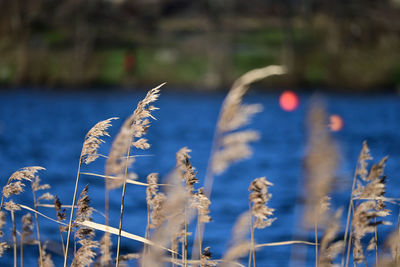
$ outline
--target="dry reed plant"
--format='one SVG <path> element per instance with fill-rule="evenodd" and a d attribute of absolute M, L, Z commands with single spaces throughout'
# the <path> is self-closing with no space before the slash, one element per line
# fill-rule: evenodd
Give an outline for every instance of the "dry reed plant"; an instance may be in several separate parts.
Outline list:
<path fill-rule="evenodd" d="M 62 207 L 62 204 L 60 200 L 56 195 L 54 198 L 54 205 L 57 217 L 57 221 L 60 223 L 65 221 L 66 219 L 66 209 Z M 58 224 L 59 231 L 62 244 L 63 255 L 65 255 L 66 251 L 65 252 L 65 247 L 63 235 L 63 232 L 67 231 L 67 227 L 63 226 L 60 224 Z"/>
<path fill-rule="evenodd" d="M 367 168 L 368 164 L 368 161 L 372 159 L 369 148 L 365 140 L 362 145 L 362 148 L 356 164 L 356 169 L 354 173 L 352 188 L 351 190 L 346 223 L 344 241 L 346 245 L 345 245 L 343 253 L 342 262 L 343 267 L 345 264 L 345 260 L 346 258 L 346 266 L 348 265 L 348 261 L 350 252 L 350 246 L 352 238 L 352 232 L 350 231 L 351 225 L 351 216 L 354 211 L 354 204 L 353 195 L 357 181 L 357 177 L 359 177 L 363 180 L 367 178 L 368 172 Z M 347 250 L 347 257 L 345 256 Z"/>
<path fill-rule="evenodd" d="M 340 230 L 340 219 L 342 215 L 342 209 L 339 209 L 334 215 L 331 219 L 327 226 L 319 247 L 319 251 L 318 266 L 323 267 L 332 267 L 337 266 L 333 262 L 342 251 L 343 250 L 344 242 L 341 240 L 335 241 Z"/>
<path fill-rule="evenodd" d="M 78 242 L 81 246 L 74 254 L 74 258 L 71 267 L 90 266 L 93 262 L 94 258 L 96 255 L 95 249 L 99 248 L 99 242 L 92 239 L 96 236 L 94 230 L 90 227 L 85 226 L 79 223 L 86 221 L 91 221 L 92 209 L 89 204 L 90 204 L 90 200 L 88 194 L 88 186 L 87 184 L 81 193 L 77 203 L 77 212 L 75 221 L 76 225 L 75 236 L 75 243 Z"/>
<path fill-rule="evenodd" d="M 261 177 L 253 180 L 249 187 L 250 194 L 249 195 L 249 204 L 251 216 L 250 220 L 251 238 L 252 247 L 251 252 L 249 256 L 249 267 L 252 261 L 254 266 L 256 266 L 255 250 L 255 246 L 254 229 L 262 229 L 271 225 L 277 218 L 268 218 L 273 215 L 274 209 L 268 207 L 267 204 L 270 199 L 272 195 L 268 191 L 268 187 L 274 185 L 267 181 L 265 177 Z"/>
<path fill-rule="evenodd" d="M 258 104 L 243 104 L 243 99 L 251 84 L 271 76 L 286 74 L 286 69 L 282 66 L 269 66 L 267 67 L 252 70 L 246 73 L 236 80 L 225 98 L 221 108 L 216 128 L 214 134 L 209 160 L 204 181 L 204 192 L 207 197 L 211 198 L 214 176 L 222 173 L 233 163 L 251 157 L 252 150 L 249 144 L 259 139 L 259 133 L 254 130 L 245 130 L 243 129 L 250 121 L 253 115 L 262 111 L 262 105 Z M 198 247 L 199 242 L 196 241 L 192 253 L 192 259 L 201 257 L 198 251 L 202 251 Z M 201 240 L 204 229 L 203 226 L 197 228 L 195 240 Z"/>
<path fill-rule="evenodd" d="M 207 169 L 205 180 L 205 191 L 207 196 L 210 197 L 213 181 L 213 176 L 220 174 L 226 170 L 231 163 L 250 157 L 252 153 L 248 143 L 260 139 L 257 131 L 241 129 L 248 124 L 254 114 L 259 113 L 262 109 L 261 104 L 243 104 L 242 101 L 251 84 L 271 76 L 284 74 L 286 72 L 284 67 L 280 66 L 269 66 L 267 67 L 253 70 L 248 72 L 235 81 L 224 101 L 221 109 L 214 136 L 210 159 Z"/>
<path fill-rule="evenodd" d="M 230 246 L 223 256 L 223 260 L 221 266 L 226 267 L 231 266 L 231 264 L 235 262 L 239 259 L 247 255 L 254 248 L 253 244 L 247 237 L 248 233 L 249 233 L 252 216 L 250 212 L 246 211 L 239 216 L 235 223 L 233 228 L 233 232 Z M 249 264 L 250 267 L 250 261 Z"/>
<path fill-rule="evenodd" d="M 25 184 L 24 185 L 24 180 L 27 181 L 32 182 L 35 177 L 36 173 L 41 170 L 45 170 L 45 168 L 38 166 L 34 166 L 30 167 L 26 167 L 19 170 L 13 173 L 8 180 L 7 184 L 3 187 L 3 193 L 1 202 L 0 209 L 1 210 L 3 206 L 4 198 L 7 198 L 13 195 L 17 195 L 23 192 Z"/>
<path fill-rule="evenodd" d="M 318 228 L 325 225 L 329 216 L 327 212 L 330 206 L 330 199 L 329 194 L 334 183 L 335 173 L 338 163 L 338 156 L 336 147 L 329 133 L 327 116 L 322 104 L 319 100 L 313 99 L 311 107 L 309 111 L 307 120 L 308 124 L 308 129 L 307 150 L 305 160 L 306 190 L 307 194 L 304 218 L 306 228 L 314 228 L 315 245 L 318 243 Z M 315 263 L 318 267 L 318 246 L 315 246 Z"/>
<path fill-rule="evenodd" d="M 143 253 L 144 256 L 141 260 L 142 266 L 162 266 L 163 259 L 165 251 L 162 247 L 169 247 L 171 244 L 171 251 L 174 251 L 173 255 L 178 253 L 178 247 L 175 243 L 179 238 L 181 242 L 186 234 L 184 231 L 183 226 L 185 222 L 189 222 L 193 213 L 187 210 L 186 218 L 184 218 L 183 213 L 190 197 L 186 188 L 182 185 L 179 174 L 175 171 L 170 176 L 168 180 L 169 184 L 175 185 L 167 188 L 166 197 L 164 204 L 163 212 L 166 219 L 164 224 L 161 227 L 157 228 L 151 238 L 152 243 L 159 245 L 157 246 L 152 246 L 148 253 Z M 179 262 L 184 266 L 188 263 L 182 258 Z M 181 256 L 183 257 L 183 250 Z"/>
<path fill-rule="evenodd" d="M 398 229 L 392 233 L 387 239 L 384 244 L 385 248 L 389 249 L 390 253 L 390 257 L 385 257 L 381 258 L 379 263 L 381 267 L 396 267 L 399 265 L 400 259 L 400 250 L 399 235 L 399 231 Z"/>
<path fill-rule="evenodd" d="M 124 177 L 126 170 L 134 161 L 134 157 L 130 157 L 128 154 L 132 146 L 138 149 L 148 149 L 150 146 L 145 138 L 141 138 L 146 132 L 150 124 L 149 118 L 155 119 L 150 112 L 159 109 L 151 105 L 154 102 L 158 99 L 160 90 L 158 89 L 165 84 L 161 84 L 148 92 L 145 98 L 138 103 L 137 107 L 131 115 L 126 119 L 114 140 L 107 159 L 105 171 L 106 175 L 113 175 L 119 178 L 119 180 L 107 180 L 106 183 L 107 189 L 114 189 L 122 186 L 126 177 Z M 140 138 L 135 141 L 134 138 Z"/>
<path fill-rule="evenodd" d="M 355 197 L 359 192 L 359 197 L 362 198 L 373 199 L 362 203 L 356 207 L 353 220 L 354 243 L 353 258 L 358 263 L 364 261 L 364 256 L 362 251 L 361 238 L 366 234 L 370 232 L 375 233 L 368 245 L 367 250 L 371 250 L 375 249 L 377 254 L 377 225 L 382 224 L 391 224 L 386 221 L 376 221 L 380 217 L 385 217 L 390 214 L 390 210 L 385 209 L 385 203 L 381 198 L 385 192 L 385 177 L 381 178 L 378 173 L 377 176 L 373 177 L 365 188 L 356 188 L 355 193 Z M 378 258 L 376 254 L 376 260 L 378 263 Z M 370 173 L 374 172 L 372 168 Z M 382 162 L 377 165 L 381 165 Z"/>
<path fill-rule="evenodd" d="M 124 203 L 126 188 L 126 180 L 128 177 L 128 168 L 134 161 L 134 157 L 130 157 L 131 146 L 144 150 L 149 148 L 150 146 L 142 136 L 146 134 L 147 130 L 150 126 L 149 118 L 155 119 L 150 112 L 159 109 L 151 104 L 158 99 L 160 90 L 158 89 L 164 85 L 163 83 L 155 88 L 151 89 L 147 94 L 145 98 L 138 103 L 137 107 L 133 113 L 124 123 L 113 143 L 106 164 L 106 175 L 114 175 L 121 178 L 119 180 L 115 180 L 111 183 L 106 184 L 106 208 L 108 209 L 108 189 L 117 188 L 122 185 L 121 208 L 120 216 L 118 242 L 117 243 L 116 267 L 119 265 L 119 259 L 121 235 L 123 219 Z M 106 212 L 106 220 L 108 216 L 108 211 Z"/>
<path fill-rule="evenodd" d="M 101 138 L 105 136 L 109 136 L 107 130 L 111 125 L 111 121 L 118 118 L 111 118 L 100 122 L 93 126 L 85 136 L 80 156 L 77 174 L 75 182 L 75 186 L 71 209 L 70 217 L 69 221 L 65 252 L 64 259 L 64 267 L 67 267 L 68 254 L 70 237 L 75 206 L 79 181 L 81 167 L 82 163 L 88 164 L 92 162 L 98 158 L 98 150 L 99 146 L 103 141 Z"/>
<path fill-rule="evenodd" d="M 375 164 L 368 170 L 368 160 L 372 160 L 367 143 L 364 141 L 359 159 L 355 177 L 355 186 L 352 192 L 352 201 L 357 203 L 353 204 L 354 212 L 350 225 L 351 230 L 347 246 L 347 250 L 346 267 L 349 259 L 349 254 L 351 242 L 353 242 L 353 259 L 356 264 L 362 263 L 366 264 L 364 250 L 361 239 L 369 233 L 374 233 L 374 235 L 370 240 L 367 250 L 376 250 L 376 263 L 378 266 L 378 248 L 377 241 L 378 237 L 377 230 L 377 226 L 381 224 L 391 224 L 386 221 L 377 221 L 381 218 L 390 215 L 390 210 L 386 209 L 384 193 L 385 193 L 385 184 L 384 167 L 388 157 L 384 157 L 379 163 Z"/>

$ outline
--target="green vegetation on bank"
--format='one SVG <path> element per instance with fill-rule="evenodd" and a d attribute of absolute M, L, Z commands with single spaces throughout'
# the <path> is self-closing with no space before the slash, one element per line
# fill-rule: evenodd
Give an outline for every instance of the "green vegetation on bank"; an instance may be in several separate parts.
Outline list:
<path fill-rule="evenodd" d="M 69 0 L 58 6 L 46 1 L 33 0 L 29 8 L 4 2 L 0 6 L 0 85 L 77 86 L 97 85 L 104 86 L 124 86 L 153 84 L 157 81 L 168 80 L 171 85 L 213 89 L 229 86 L 230 81 L 247 70 L 273 64 L 285 64 L 291 70 L 285 79 L 276 78 L 269 84 L 275 87 L 290 86 L 349 88 L 359 91 L 366 91 L 378 88 L 396 88 L 400 83 L 400 24 L 395 18 L 399 7 L 394 2 L 383 2 L 378 8 L 372 5 L 361 5 L 355 1 L 332 8 L 326 1 L 308 11 L 306 1 L 300 1 L 291 7 L 282 2 L 260 3 L 256 6 L 235 1 L 225 8 L 200 4 L 187 5 L 182 3 L 176 6 L 160 2 L 154 5 L 113 1 L 86 3 L 80 0 L 71 6 Z M 372 11 L 379 20 L 367 16 Z"/>

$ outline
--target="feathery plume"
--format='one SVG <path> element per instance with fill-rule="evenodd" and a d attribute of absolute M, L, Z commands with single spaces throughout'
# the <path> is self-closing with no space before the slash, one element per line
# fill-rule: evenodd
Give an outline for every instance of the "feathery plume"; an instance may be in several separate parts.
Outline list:
<path fill-rule="evenodd" d="M 155 243 L 163 247 L 169 247 L 169 244 L 172 244 L 171 249 L 177 252 L 177 247 L 173 247 L 173 241 L 182 236 L 182 225 L 184 224 L 184 220 L 182 211 L 183 211 L 189 198 L 189 194 L 180 181 L 180 177 L 177 173 L 173 173 L 169 180 L 169 184 L 175 185 L 167 188 L 166 199 L 164 203 L 163 210 L 166 217 L 166 222 L 161 227 L 157 228 L 151 239 Z M 146 253 L 142 259 L 143 266 L 149 266 L 156 267 L 161 266 L 162 258 L 164 254 L 164 250 L 162 250 L 157 247 L 152 247 L 148 253 Z M 192 213 L 188 209 L 187 220 L 188 222 L 192 217 Z"/>
<path fill-rule="evenodd" d="M 380 266 L 385 267 L 397 267 L 399 262 L 400 262 L 400 250 L 399 235 L 399 231 L 397 228 L 388 238 L 385 242 L 385 247 L 389 249 L 391 258 L 387 257 L 379 261 Z"/>
<path fill-rule="evenodd" d="M 45 243 L 42 248 L 42 252 L 41 253 L 42 257 L 42 261 L 38 260 L 38 265 L 39 267 L 41 262 L 42 264 L 42 266 L 45 267 L 53 267 L 55 266 L 52 260 L 51 255 L 46 252 L 46 243 Z"/>
<path fill-rule="evenodd" d="M 32 189 L 34 192 L 42 190 L 46 190 L 51 188 L 49 184 L 42 184 L 42 185 L 40 184 L 41 180 L 39 177 L 40 176 L 35 176 L 33 180 L 32 179 L 32 183 L 31 185 Z M 46 197 L 50 197 L 51 198 L 48 194 Z"/>
<path fill-rule="evenodd" d="M 221 145 L 219 150 L 214 153 L 213 160 L 213 172 L 216 174 L 220 174 L 224 172 L 231 164 L 240 160 L 248 158 L 252 155 L 252 150 L 248 143 L 259 140 L 259 132 L 251 130 L 246 130 L 248 131 L 243 131 L 227 134 L 221 138 Z"/>
<path fill-rule="evenodd" d="M 354 263 L 361 263 L 365 261 L 364 250 L 362 245 L 361 240 L 366 234 L 375 232 L 376 226 L 382 224 L 390 225 L 390 223 L 386 221 L 375 221 L 381 217 L 385 217 L 390 214 L 390 210 L 384 209 L 379 209 L 376 201 L 370 200 L 363 202 L 357 206 L 354 213 L 353 224 L 354 245 L 353 252 Z"/>
<path fill-rule="evenodd" d="M 226 252 L 223 257 L 223 261 L 221 265 L 223 267 L 229 267 L 231 263 L 248 254 L 253 248 L 253 243 L 246 239 L 249 232 L 251 215 L 248 211 L 239 216 L 233 228 L 234 229 L 231 244 L 229 248 Z"/>
<path fill-rule="evenodd" d="M 132 145 L 139 149 L 146 149 L 150 147 L 146 139 L 140 139 L 136 141 L 132 140 L 135 138 L 141 138 L 146 132 L 150 124 L 149 118 L 155 119 L 151 114 L 151 112 L 158 109 L 150 104 L 154 102 L 158 99 L 160 90 L 158 89 L 165 84 L 161 84 L 161 85 L 149 91 L 144 99 L 139 102 L 136 109 L 130 117 L 126 119 L 115 139 L 113 143 L 106 163 L 106 167 L 105 171 L 106 175 L 114 175 L 122 178 L 119 180 L 106 181 L 106 185 L 107 189 L 119 188 L 123 183 L 122 177 L 126 167 L 132 164 L 134 160 L 133 156 L 127 160 L 126 155 Z"/>
<path fill-rule="evenodd" d="M 100 256 L 94 266 L 99 267 L 113 266 L 111 264 L 112 254 L 110 250 L 110 247 L 112 247 L 112 243 L 111 241 L 110 234 L 107 232 L 105 232 L 100 241 L 99 247 L 100 249 Z"/>
<path fill-rule="evenodd" d="M 249 89 L 250 84 L 258 81 L 270 76 L 283 74 L 286 72 L 284 67 L 280 66 L 267 66 L 269 67 L 251 70 L 236 80 L 225 99 L 222 107 L 221 114 L 217 127 L 219 132 L 226 132 L 235 130 L 246 125 L 249 121 L 252 115 L 261 111 L 261 105 L 243 105 L 242 102 L 243 97 Z"/>
<path fill-rule="evenodd" d="M 36 200 L 40 201 L 41 200 L 45 200 L 49 201 L 54 199 L 54 197 L 51 193 L 47 192 L 43 194 Z"/>
<path fill-rule="evenodd" d="M 333 186 L 335 173 L 338 163 L 338 156 L 336 147 L 328 131 L 327 124 L 327 116 L 321 103 L 317 101 L 315 101 L 308 114 L 308 126 L 309 130 L 308 139 L 308 149 L 305 160 L 306 184 L 307 188 L 306 209 L 304 219 L 307 226 L 323 225 L 326 221 L 326 210 L 328 210 L 330 205 L 330 199 L 328 195 Z"/>
<path fill-rule="evenodd" d="M 371 159 L 367 145 L 364 141 L 362 151 L 360 156 L 358 169 L 356 172 L 359 178 L 357 185 L 353 193 L 353 197 L 361 200 L 365 199 L 368 201 L 361 202 L 355 209 L 352 225 L 353 226 L 354 242 L 353 254 L 354 262 L 361 263 L 365 261 L 364 251 L 361 240 L 366 234 L 376 232 L 376 227 L 381 224 L 389 224 L 389 222 L 376 220 L 380 217 L 384 217 L 390 215 L 390 210 L 385 209 L 385 204 L 382 199 L 386 189 L 384 171 L 385 164 L 388 158 L 389 157 L 384 157 L 378 164 L 374 164 L 368 172 L 367 167 L 367 160 Z M 376 248 L 376 242 L 375 238 L 372 238 L 367 247 L 367 251 Z"/>
<path fill-rule="evenodd" d="M 54 198 L 54 203 L 57 214 L 57 221 L 61 222 L 65 220 L 66 218 L 66 209 L 64 208 L 62 208 L 62 204 L 60 200 L 56 195 Z"/>
<path fill-rule="evenodd" d="M 334 267 L 333 261 L 342 250 L 344 245 L 344 243 L 342 240 L 334 242 L 337 235 L 340 230 L 340 218 L 342 214 L 342 209 L 339 209 L 335 214 L 333 218 L 329 223 L 326 229 L 323 237 L 321 241 L 319 252 L 319 261 L 318 266 L 323 267 Z"/>
<path fill-rule="evenodd" d="M 10 176 L 9 181 L 13 181 L 16 180 L 20 181 L 23 180 L 32 181 L 35 176 L 36 173 L 41 170 L 45 170 L 45 168 L 38 166 L 34 166 L 30 167 L 25 167 L 15 172 Z"/>
<path fill-rule="evenodd" d="M 21 243 L 22 243 L 26 242 L 27 238 L 31 237 L 31 236 L 33 233 L 33 227 L 34 229 L 33 222 L 32 214 L 28 213 L 24 215 L 21 220 L 22 220 L 22 224 L 21 239 Z"/>
<path fill-rule="evenodd" d="M 193 195 L 193 199 L 192 206 L 193 207 L 197 210 L 198 218 L 199 216 L 199 221 L 203 223 L 207 223 L 211 221 L 209 206 L 210 206 L 211 202 L 205 194 L 203 188 L 199 188 L 197 192 Z"/>
<path fill-rule="evenodd" d="M 13 195 L 17 195 L 24 191 L 24 186 L 26 185 L 22 182 L 25 181 L 23 180 L 32 182 L 34 180 L 35 176 L 36 173 L 41 170 L 45 170 L 45 168 L 38 166 L 34 166 L 30 167 L 26 167 L 19 170 L 13 173 L 8 180 L 7 184 L 3 189 L 3 196 L 7 198 Z"/>
<path fill-rule="evenodd" d="M 99 157 L 98 152 L 100 145 L 104 141 L 100 138 L 106 136 L 110 136 L 108 132 L 107 133 L 108 128 L 112 126 L 110 121 L 118 119 L 117 117 L 113 117 L 99 122 L 91 128 L 87 134 L 86 134 L 81 153 L 81 161 L 88 165 L 89 164 L 94 161 Z"/>
<path fill-rule="evenodd" d="M 252 181 L 249 187 L 249 191 L 251 192 L 249 196 L 249 200 L 251 203 L 251 213 L 256 219 L 254 226 L 256 228 L 263 229 L 261 228 L 269 227 L 276 218 L 268 219 L 269 216 L 273 215 L 274 209 L 267 207 L 267 203 L 271 197 L 271 195 L 268 191 L 268 187 L 274 185 L 267 181 L 265 177 L 261 177 L 256 179 Z"/>
<path fill-rule="evenodd" d="M 264 68 L 255 69 L 248 72 L 235 81 L 224 101 L 221 109 L 213 141 L 210 159 L 205 180 L 205 191 L 207 196 L 210 197 L 212 189 L 213 180 L 213 176 L 221 174 L 233 163 L 250 157 L 252 153 L 249 143 L 259 139 L 258 132 L 239 130 L 249 123 L 254 114 L 261 112 L 263 105 L 255 104 L 246 105 L 242 103 L 243 98 L 249 88 L 250 84 L 273 75 L 280 75 L 286 72 L 285 68 L 281 66 L 269 66 Z"/>
<path fill-rule="evenodd" d="M 166 195 L 158 191 L 158 173 L 152 173 L 147 176 L 147 181 L 149 185 L 146 190 L 146 198 L 150 213 L 150 217 L 151 223 L 149 226 L 151 228 L 158 228 L 164 223 L 165 219 L 165 215 L 163 211 L 163 206 L 166 200 Z"/>
<path fill-rule="evenodd" d="M 77 212 L 75 222 L 78 228 L 75 233 L 75 237 L 78 241 L 81 246 L 75 254 L 71 267 L 90 266 L 93 262 L 93 260 L 96 255 L 95 249 L 99 247 L 99 242 L 92 240 L 95 235 L 93 228 L 82 226 L 78 223 L 88 220 L 90 221 L 93 209 L 89 206 L 90 202 L 88 195 L 88 186 L 87 184 L 81 193 L 77 203 Z"/>
<path fill-rule="evenodd" d="M 366 141 L 364 141 L 362 145 L 362 147 L 358 160 L 358 162 L 356 170 L 356 175 L 360 177 L 361 179 L 365 181 L 367 177 L 368 173 L 367 166 L 368 168 L 368 161 L 371 160 L 372 160 L 372 158 L 370 154 L 370 150 L 368 146 Z"/>
<path fill-rule="evenodd" d="M 4 208 L 9 211 L 14 211 L 21 210 L 21 208 L 12 200 L 9 201 L 4 204 Z"/>
<path fill-rule="evenodd" d="M 196 172 L 194 167 L 192 165 L 189 160 L 190 158 L 189 153 L 192 151 L 186 147 L 182 147 L 176 154 L 176 163 L 178 172 L 179 172 L 182 179 L 185 183 L 187 191 L 192 195 L 193 195 L 194 189 L 194 184 L 198 182 L 198 180 L 196 177 L 197 172 Z"/>

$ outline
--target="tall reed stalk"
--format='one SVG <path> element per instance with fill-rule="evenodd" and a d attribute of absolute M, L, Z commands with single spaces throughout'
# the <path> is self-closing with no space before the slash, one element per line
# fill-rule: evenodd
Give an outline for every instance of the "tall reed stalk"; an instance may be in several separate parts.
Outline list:
<path fill-rule="evenodd" d="M 64 267 L 67 267 L 68 252 L 73 219 L 76 202 L 77 194 L 82 163 L 88 164 L 96 160 L 99 156 L 98 149 L 101 143 L 105 142 L 100 138 L 104 136 L 109 136 L 107 130 L 111 125 L 111 121 L 118 118 L 111 118 L 106 120 L 99 122 L 91 128 L 85 137 L 81 152 L 79 159 L 78 169 L 75 181 L 75 185 L 71 209 L 70 217 L 68 225 L 68 230 L 65 250 L 64 261 Z"/>
<path fill-rule="evenodd" d="M 213 184 L 214 176 L 221 174 L 233 163 L 250 157 L 252 153 L 249 143 L 259 139 L 258 132 L 249 130 L 239 130 L 249 123 L 252 116 L 262 110 L 262 106 L 258 104 L 253 104 L 247 105 L 242 103 L 244 95 L 247 93 L 251 84 L 271 76 L 286 74 L 286 69 L 282 66 L 269 66 L 263 68 L 255 69 L 248 72 L 235 81 L 224 101 L 218 117 L 218 121 L 214 132 L 210 154 L 208 161 L 204 183 L 204 191 L 206 196 L 211 199 L 212 188 Z M 201 252 L 198 256 L 199 246 L 199 240 L 203 240 L 204 224 L 202 224 L 196 229 L 195 239 L 192 251 L 192 259 L 199 259 Z"/>
<path fill-rule="evenodd" d="M 106 219 L 107 221 L 109 205 L 108 190 L 122 186 L 121 205 L 119 225 L 118 243 L 117 247 L 116 266 L 118 267 L 119 263 L 120 243 L 123 221 L 124 202 L 125 198 L 128 168 L 134 161 L 134 157 L 130 156 L 131 145 L 138 149 L 148 149 L 150 146 L 145 138 L 141 138 L 146 132 L 150 124 L 149 118 L 155 119 L 150 113 L 158 108 L 151 105 L 154 102 L 159 98 L 159 88 L 165 84 L 161 84 L 147 93 L 145 98 L 139 102 L 132 115 L 126 119 L 113 143 L 108 157 L 106 163 L 106 176 L 115 175 L 120 179 L 110 182 L 106 180 Z"/>

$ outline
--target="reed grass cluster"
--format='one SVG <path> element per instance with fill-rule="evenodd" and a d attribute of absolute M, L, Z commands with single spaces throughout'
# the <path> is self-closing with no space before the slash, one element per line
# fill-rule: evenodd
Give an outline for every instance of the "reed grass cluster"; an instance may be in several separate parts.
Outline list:
<path fill-rule="evenodd" d="M 392 212 L 386 205 L 397 201 L 385 196 L 386 178 L 384 171 L 387 157 L 368 168 L 371 157 L 368 145 L 364 142 L 357 162 L 351 191 L 345 229 L 342 224 L 343 207 L 331 212 L 331 190 L 335 182 L 338 159 L 337 147 L 328 130 L 327 115 L 321 103 L 316 100 L 310 109 L 308 119 L 308 144 L 304 162 L 305 181 L 307 193 L 304 212 L 304 225 L 314 234 L 314 240 L 283 240 L 273 243 L 259 243 L 256 229 L 263 229 L 272 225 L 276 219 L 274 215 L 275 209 L 269 206 L 269 201 L 273 197 L 269 190 L 275 178 L 259 177 L 249 183 L 248 210 L 239 216 L 233 229 L 229 248 L 221 258 L 214 258 L 212 245 L 204 248 L 203 239 L 206 224 L 212 221 L 210 210 L 213 180 L 236 162 L 251 157 L 253 152 L 250 144 L 260 138 L 259 132 L 247 128 L 252 116 L 263 109 L 260 104 L 244 104 L 243 99 L 251 83 L 271 76 L 286 73 L 282 66 L 271 66 L 248 72 L 235 82 L 223 103 L 215 132 L 205 177 L 198 177 L 196 169 L 191 162 L 190 149 L 184 146 L 176 154 L 176 164 L 168 176 L 161 180 L 157 173 L 149 173 L 146 182 L 136 181 L 137 175 L 130 172 L 137 150 L 147 150 L 151 144 L 144 136 L 150 128 L 150 120 L 157 116 L 157 108 L 153 106 L 159 97 L 161 85 L 149 91 L 130 116 L 126 119 L 114 140 L 108 155 L 101 155 L 98 151 L 104 137 L 110 137 L 108 130 L 116 118 L 109 118 L 94 125 L 84 137 L 72 199 L 61 201 L 56 194 L 52 196 L 50 184 L 41 184 L 38 172 L 46 170 L 40 166 L 25 167 L 13 173 L 4 186 L 0 207 L 0 230 L 7 224 L 11 224 L 12 244 L 4 240 L 4 232 L 0 231 L 0 256 L 11 247 L 13 248 L 13 265 L 22 267 L 24 263 L 24 246 L 36 245 L 38 253 L 38 267 L 54 266 L 47 243 L 40 234 L 40 221 L 49 220 L 59 232 L 65 267 L 92 266 L 100 267 L 111 266 L 137 266 L 146 267 L 169 266 L 248 266 L 257 267 L 256 251 L 261 252 L 271 246 L 296 245 L 307 246 L 315 250 L 315 266 L 348 266 L 351 258 L 355 266 L 368 263 L 365 253 L 370 250 L 375 250 L 375 266 L 398 266 L 400 255 L 399 250 L 400 230 L 396 230 L 388 242 L 392 252 L 391 257 L 379 255 L 378 233 L 381 226 L 391 224 L 384 218 Z M 125 199 L 127 186 L 146 186 L 147 224 L 143 237 L 124 230 Z M 105 183 L 104 212 L 105 222 L 94 222 L 91 215 L 95 210 L 91 206 L 89 185 L 81 185 L 79 179 L 82 174 L 103 178 Z M 109 224 L 109 195 L 111 190 L 121 190 L 120 218 L 118 227 Z M 127 254 L 121 255 L 121 236 L 142 243 L 142 251 L 131 251 Z M 84 166 L 100 159 L 105 158 L 105 174 L 81 172 Z M 18 194 L 27 193 L 27 184 L 31 185 L 32 207 L 19 202 Z M 54 208 L 54 218 L 45 215 L 39 210 L 44 207 Z M 119 237 L 116 246 L 111 243 L 112 235 Z M 21 218 L 21 223 L 17 222 L 16 216 Z M 190 233 L 188 229 L 195 229 L 195 233 Z"/>

